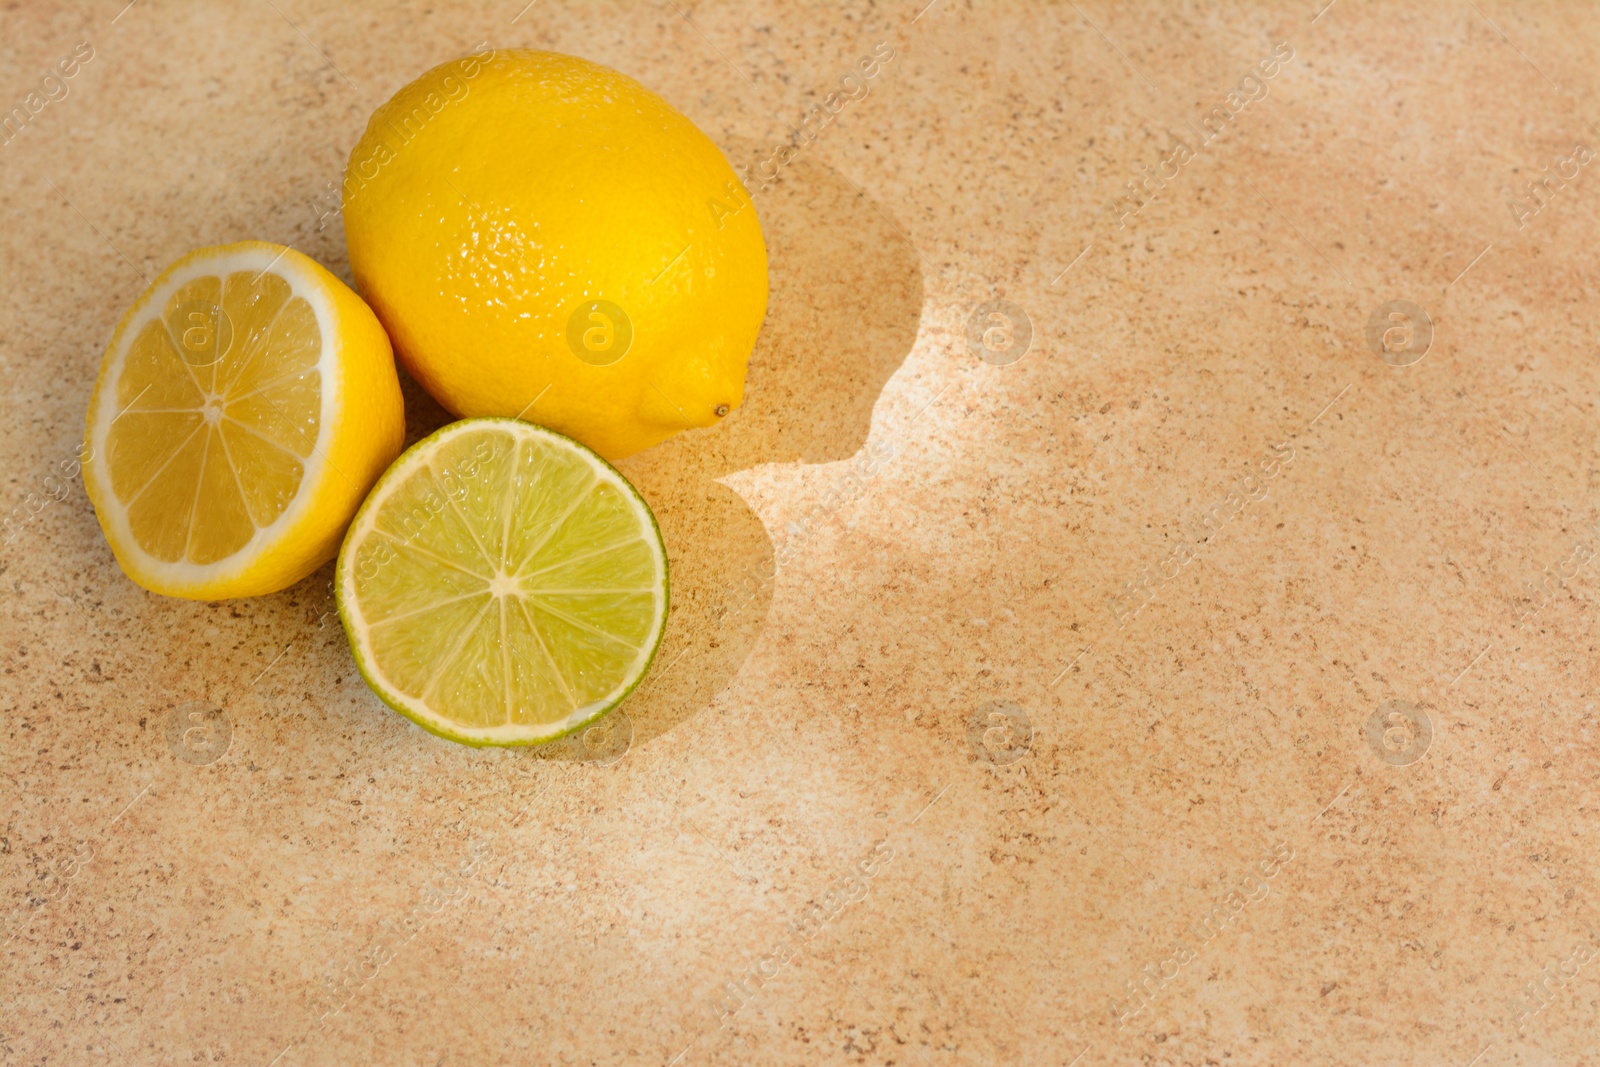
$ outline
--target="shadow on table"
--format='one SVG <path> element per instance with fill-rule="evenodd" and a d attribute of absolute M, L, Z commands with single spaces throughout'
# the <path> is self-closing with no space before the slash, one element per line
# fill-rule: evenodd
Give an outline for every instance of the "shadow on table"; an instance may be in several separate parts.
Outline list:
<path fill-rule="evenodd" d="M 918 329 L 923 297 L 919 256 L 880 210 L 828 165 L 801 156 L 783 169 L 780 180 L 766 190 L 752 189 L 769 254 L 769 310 L 750 361 L 743 405 L 715 429 L 687 431 L 616 465 L 646 497 L 663 531 L 671 570 L 671 614 L 652 672 L 616 714 L 572 738 L 529 752 L 544 759 L 609 761 L 701 712 L 729 684 L 754 646 L 766 618 L 772 588 L 773 546 L 756 514 L 718 478 L 767 463 L 817 463 L 849 459 L 864 445 L 879 392 L 910 351 Z M 410 444 L 451 420 L 450 415 L 409 379 L 403 379 Z M 733 159 L 756 158 L 758 145 L 737 141 L 723 147 Z"/>

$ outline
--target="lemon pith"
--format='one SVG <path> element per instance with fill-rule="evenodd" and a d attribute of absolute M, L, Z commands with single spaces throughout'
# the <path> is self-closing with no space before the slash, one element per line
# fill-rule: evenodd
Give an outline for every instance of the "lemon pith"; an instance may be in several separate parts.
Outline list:
<path fill-rule="evenodd" d="M 381 479 L 351 525 L 339 555 L 335 582 L 338 606 L 359 670 L 381 700 L 428 731 L 473 745 L 513 745 L 553 740 L 592 721 L 618 705 L 645 675 L 659 645 L 668 609 L 668 567 L 658 528 L 643 498 L 604 460 L 574 440 L 513 419 L 487 418 L 453 423 L 408 450 Z"/>
<path fill-rule="evenodd" d="M 377 109 L 350 158 L 343 190 L 343 212 L 352 273 L 392 338 L 407 370 L 446 408 L 461 416 L 520 416 L 573 437 L 613 460 L 688 428 L 712 426 L 740 403 L 747 361 L 765 314 L 768 293 L 766 247 L 748 193 L 713 142 L 664 100 L 618 72 L 574 57 L 545 52 L 496 50 L 448 63 L 427 72 Z"/>
<path fill-rule="evenodd" d="M 108 346 L 87 415 L 85 485 L 103 530 L 124 573 L 153 592 L 198 599 L 256 595 L 290 586 L 333 556 L 347 520 L 404 440 L 403 404 L 387 338 L 370 310 L 331 274 L 300 253 L 262 241 L 193 251 L 166 269 L 126 313 Z"/>

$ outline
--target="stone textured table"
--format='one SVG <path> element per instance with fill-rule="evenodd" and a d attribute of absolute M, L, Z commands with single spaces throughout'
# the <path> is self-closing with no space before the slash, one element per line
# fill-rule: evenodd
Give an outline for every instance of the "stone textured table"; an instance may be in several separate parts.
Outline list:
<path fill-rule="evenodd" d="M 0 515 L 0 952 L 0 1062 L 7 1064 L 1320 1064 L 1571 1064 L 1600 1062 L 1600 733 L 1595 718 L 1600 469 L 1596 359 L 1600 15 L 1590 6 L 1483 0 L 1413 4 L 893 3 L 372 5 L 17 0 L 0 12 L 0 271 Z M 150 595 L 120 575 L 75 475 L 74 457 L 99 356 L 118 317 L 159 269 L 192 247 L 253 237 L 293 245 L 349 278 L 334 186 L 371 109 L 425 68 L 483 45 L 571 51 L 633 75 L 691 116 L 746 174 L 771 250 L 772 301 L 741 410 L 715 430 L 683 435 L 622 465 L 659 513 L 674 567 L 675 613 L 654 675 L 607 727 L 548 751 L 473 752 L 427 736 L 381 706 L 355 672 L 328 594 L 331 567 L 275 597 L 204 605 Z M 407 383 L 412 440 L 448 416 Z"/>

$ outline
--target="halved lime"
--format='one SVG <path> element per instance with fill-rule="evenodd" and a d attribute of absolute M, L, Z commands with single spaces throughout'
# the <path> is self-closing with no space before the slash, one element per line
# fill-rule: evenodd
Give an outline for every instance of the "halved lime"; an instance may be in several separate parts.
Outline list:
<path fill-rule="evenodd" d="M 659 644 L 667 618 L 669 587 L 667 561 L 657 522 L 642 497 L 612 466 L 585 446 L 552 431 L 513 419 L 481 418 L 453 423 L 407 450 L 381 478 L 352 523 L 338 557 L 337 603 L 357 664 L 370 687 L 389 706 L 439 736 L 473 745 L 518 745 L 551 740 L 586 725 L 617 706 L 645 676 Z"/>

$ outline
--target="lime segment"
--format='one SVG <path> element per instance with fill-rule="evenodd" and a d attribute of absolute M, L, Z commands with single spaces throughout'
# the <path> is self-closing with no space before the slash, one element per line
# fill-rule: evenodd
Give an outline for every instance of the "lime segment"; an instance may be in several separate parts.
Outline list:
<path fill-rule="evenodd" d="M 372 690 L 391 707 L 438 735 L 473 745 L 514 745 L 546 741 L 580 728 L 618 705 L 645 675 L 662 636 L 669 604 L 666 553 L 654 517 L 638 492 L 596 453 L 564 436 L 517 420 L 489 418 L 454 423 L 409 449 L 382 478 L 358 514 L 339 553 L 337 603 L 358 665 Z"/>

